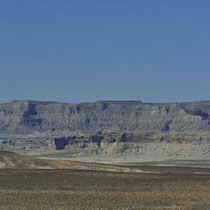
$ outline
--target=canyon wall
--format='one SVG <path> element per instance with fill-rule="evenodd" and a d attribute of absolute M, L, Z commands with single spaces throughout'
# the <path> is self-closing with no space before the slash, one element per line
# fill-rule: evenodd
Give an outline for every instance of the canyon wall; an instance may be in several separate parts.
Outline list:
<path fill-rule="evenodd" d="M 74 104 L 51 102 L 27 101 L 13 101 L 12 103 L 0 104 L 0 134 L 29 134 L 40 133 L 59 134 L 86 133 L 95 133 L 99 132 L 108 133 L 130 133 L 153 132 L 167 132 L 176 131 L 180 132 L 193 131 L 206 131 L 210 130 L 210 101 L 197 102 L 160 104 L 154 103 L 143 103 L 140 101 L 100 101 L 92 103 L 86 103 Z"/>

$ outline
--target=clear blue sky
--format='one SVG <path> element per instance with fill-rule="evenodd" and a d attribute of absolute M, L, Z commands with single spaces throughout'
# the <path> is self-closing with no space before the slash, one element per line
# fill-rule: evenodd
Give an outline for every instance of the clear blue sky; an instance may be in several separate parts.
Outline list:
<path fill-rule="evenodd" d="M 0 102 L 5 102 L 17 99 L 50 100 L 66 102 L 77 102 L 94 101 L 104 99 L 141 100 L 147 102 L 163 102 L 201 100 L 210 100 L 210 0 L 204 0 L 78 0 L 5 0 L 0 2 Z"/>

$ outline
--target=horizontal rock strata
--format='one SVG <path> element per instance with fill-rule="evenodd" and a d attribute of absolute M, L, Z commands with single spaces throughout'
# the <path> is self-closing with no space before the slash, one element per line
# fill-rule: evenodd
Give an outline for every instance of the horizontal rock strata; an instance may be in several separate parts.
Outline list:
<path fill-rule="evenodd" d="M 65 103 L 49 102 L 25 101 L 14 101 L 10 103 L 0 105 L 0 134 L 21 134 L 44 133 L 64 134 L 79 133 L 92 133 L 103 132 L 110 133 L 114 132 L 121 133 L 161 132 L 180 131 L 206 131 L 210 130 L 210 102 L 173 103 L 167 104 L 161 104 L 143 103 L 140 101 L 100 101 L 93 103 L 69 104 Z"/>

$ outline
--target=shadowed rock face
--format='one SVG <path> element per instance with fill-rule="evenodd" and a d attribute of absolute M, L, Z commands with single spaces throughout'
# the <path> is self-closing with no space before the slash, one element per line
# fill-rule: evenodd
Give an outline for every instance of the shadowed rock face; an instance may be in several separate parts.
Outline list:
<path fill-rule="evenodd" d="M 25 101 L 13 101 L 13 102 L 0 105 L 0 133 L 15 134 L 30 134 L 36 132 L 63 133 L 63 134 L 76 133 L 93 133 L 104 132 L 109 133 L 113 132 L 122 133 L 158 132 L 183 131 L 205 131 L 210 130 L 210 101 L 204 102 L 179 103 L 163 104 L 153 104 L 143 103 L 140 101 L 100 101 L 93 103 L 69 104 L 65 103 L 49 102 Z"/>

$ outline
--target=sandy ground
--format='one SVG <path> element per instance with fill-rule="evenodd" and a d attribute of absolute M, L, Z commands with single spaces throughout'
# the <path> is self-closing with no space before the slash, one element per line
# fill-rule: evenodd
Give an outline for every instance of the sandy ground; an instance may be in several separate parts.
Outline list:
<path fill-rule="evenodd" d="M 206 169 L 178 168 L 158 167 L 141 167 L 138 169 L 151 171 L 152 173 L 145 174 L 137 173 L 122 173 L 76 170 L 0 170 L 0 210 L 37 210 L 41 209 L 50 210 L 85 209 L 116 209 L 167 210 L 210 210 L 210 171 Z"/>

